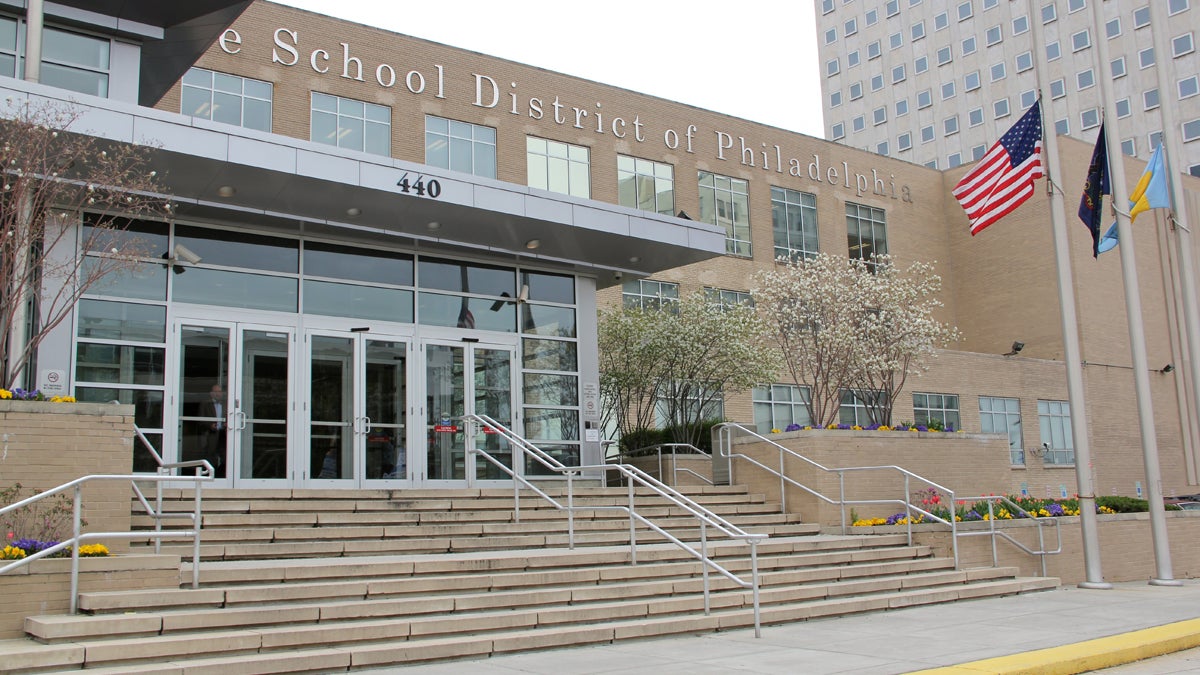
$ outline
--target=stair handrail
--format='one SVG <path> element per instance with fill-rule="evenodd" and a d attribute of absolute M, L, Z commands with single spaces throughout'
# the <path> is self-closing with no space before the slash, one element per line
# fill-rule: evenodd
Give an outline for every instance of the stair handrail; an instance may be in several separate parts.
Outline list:
<path fill-rule="evenodd" d="M 955 569 L 959 567 L 959 557 L 957 523 L 953 515 L 952 507 L 950 519 L 944 519 L 913 503 L 911 485 L 913 479 L 945 494 L 952 506 L 955 502 L 955 491 L 897 465 L 889 465 L 831 468 L 825 466 L 778 443 L 739 423 L 725 422 L 714 426 L 718 431 L 718 442 L 715 450 L 722 458 L 743 460 L 779 478 L 780 490 L 781 512 L 787 513 L 787 484 L 800 489 L 828 504 L 839 506 L 842 535 L 847 533 L 847 505 L 858 504 L 895 504 L 904 506 L 908 546 L 913 544 L 913 512 L 919 513 L 926 519 L 948 526 L 951 531 L 951 544 Z M 904 480 L 904 499 L 847 500 L 845 492 L 845 473 L 860 471 L 887 471 L 900 473 Z M 786 475 L 784 468 L 785 458 L 789 456 L 803 462 L 820 471 L 839 476 L 839 498 L 834 499 Z M 745 454 L 733 452 L 733 430 L 738 430 L 776 447 L 780 451 L 779 470 L 775 469 Z"/>
<path fill-rule="evenodd" d="M 1057 517 L 1040 517 L 1027 511 L 1004 495 L 989 495 L 975 497 L 959 498 L 964 502 L 974 503 L 982 501 L 987 503 L 989 513 L 988 517 L 989 525 L 988 530 L 968 531 L 959 532 L 959 536 L 991 536 L 993 567 L 999 566 L 997 538 L 1004 539 L 1027 554 L 1039 557 L 1042 576 L 1047 576 L 1046 556 L 1062 553 L 1063 547 L 1061 527 Z M 1036 523 L 1038 536 L 1038 548 L 1033 550 L 1003 530 L 996 530 L 997 516 L 994 505 L 1001 501 L 1010 512 L 1017 512 Z M 1053 550 L 1047 550 L 1044 537 L 1044 527 L 1054 526 L 1057 544 Z"/>
<path fill-rule="evenodd" d="M 149 452 L 156 462 L 158 475 L 174 476 L 174 470 L 200 467 L 201 472 L 211 479 L 215 477 L 215 468 L 206 460 L 192 460 L 176 462 L 165 462 L 161 454 L 136 424 L 132 425 L 136 437 Z M 163 491 L 163 481 L 155 481 L 156 495 L 155 506 L 151 507 L 142 495 L 140 489 L 135 485 L 134 490 L 147 514 L 154 519 L 155 532 L 162 532 L 162 520 L 168 518 L 184 518 L 187 514 L 164 514 L 163 509 L 164 496 Z M 154 550 L 156 554 L 161 553 L 161 542 L 163 537 L 157 535 L 154 540 Z M 119 400 L 113 400 L 112 403 L 119 404 Z M 199 559 L 197 550 L 195 560 Z"/>
<path fill-rule="evenodd" d="M 625 464 L 625 460 L 641 457 L 650 456 L 650 451 L 654 451 L 657 457 L 658 475 L 661 479 L 664 475 L 663 458 L 663 449 L 670 450 L 672 455 L 679 454 L 678 450 L 684 450 L 686 454 L 697 454 L 706 457 L 711 457 L 710 453 L 689 443 L 678 443 L 672 442 L 652 445 L 621 452 L 614 457 L 605 459 L 611 464 Z M 673 485 L 678 485 L 678 475 L 682 473 L 689 474 L 701 481 L 711 486 L 715 483 L 708 477 L 686 467 L 680 468 L 677 461 L 672 460 L 672 471 Z"/>
<path fill-rule="evenodd" d="M 154 481 L 179 480 L 180 476 L 168 475 L 124 474 L 94 474 L 81 477 L 9 505 L 0 509 L 0 517 L 7 513 L 26 507 L 69 490 L 73 490 L 72 507 L 73 511 L 72 536 L 52 546 L 0 566 L 0 575 L 7 573 L 68 549 L 71 553 L 70 592 L 69 610 L 72 615 L 78 612 L 79 547 L 85 542 L 103 539 L 141 539 L 149 537 L 157 540 L 165 536 L 178 537 L 190 537 L 194 540 L 192 588 L 199 588 L 199 552 L 201 537 L 201 489 L 204 482 L 211 481 L 211 466 L 205 461 L 196 462 L 196 474 L 189 479 L 195 483 L 195 497 L 192 514 L 176 514 L 180 517 L 192 519 L 193 527 L 188 530 L 157 531 L 150 533 L 143 531 L 107 532 L 82 532 L 82 489 L 85 484 L 103 481 L 128 481 L 143 505 L 150 508 L 137 484 L 140 481 Z M 209 475 L 202 474 L 207 467 Z"/>
<path fill-rule="evenodd" d="M 757 545 L 769 535 L 746 532 L 719 515 L 636 467 L 619 464 L 608 464 L 568 466 L 486 414 L 477 413 L 465 415 L 461 419 L 480 424 L 501 436 L 515 449 L 510 467 L 483 449 L 473 447 L 470 452 L 483 458 L 513 479 L 514 487 L 514 518 L 519 522 L 520 485 L 524 485 L 559 510 L 566 510 L 568 517 L 568 545 L 574 549 L 574 511 L 583 509 L 574 505 L 573 477 L 585 471 L 614 468 L 627 477 L 629 506 L 589 506 L 586 510 L 618 510 L 628 514 L 630 521 L 630 550 L 631 564 L 637 564 L 637 543 L 636 528 L 639 523 L 676 545 L 701 563 L 705 616 L 711 611 L 709 572 L 710 568 L 736 585 L 752 591 L 755 637 L 761 637 L 760 598 Z M 635 502 L 635 482 L 694 516 L 700 524 L 700 546 L 698 550 L 669 532 L 646 516 L 637 512 Z M 744 580 L 715 561 L 708 553 L 707 529 L 710 525 L 731 539 L 741 539 L 750 546 L 751 575 L 749 580 Z M 523 466 L 526 453 L 546 469 L 565 475 L 567 479 L 567 504 L 563 505 L 516 471 L 514 467 Z"/>

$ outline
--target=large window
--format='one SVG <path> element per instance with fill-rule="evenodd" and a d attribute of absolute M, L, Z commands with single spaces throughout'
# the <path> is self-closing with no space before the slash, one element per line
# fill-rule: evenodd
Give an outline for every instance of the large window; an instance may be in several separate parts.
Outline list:
<path fill-rule="evenodd" d="M 618 196 L 620 205 L 667 215 L 674 215 L 673 165 L 628 156 L 618 155 L 617 163 Z"/>
<path fill-rule="evenodd" d="M 490 127 L 425 115 L 425 160 L 428 165 L 489 178 L 496 178 L 496 130 Z"/>
<path fill-rule="evenodd" d="M 957 395 L 927 393 L 913 393 L 913 402 L 914 424 L 939 427 L 945 430 L 960 430 L 959 400 Z"/>
<path fill-rule="evenodd" d="M 981 432 L 986 433 L 1003 434 L 1008 437 L 1010 450 L 1010 462 L 1015 465 L 1024 465 L 1025 461 L 1019 400 L 1015 398 L 987 397 L 980 396 L 979 401 Z"/>
<path fill-rule="evenodd" d="M 687 382 L 671 383 L 669 390 L 657 399 L 655 408 L 656 424 L 659 428 L 683 424 L 690 420 L 724 420 L 723 395 L 721 391 L 703 383 Z"/>
<path fill-rule="evenodd" d="M 757 386 L 753 388 L 752 395 L 755 427 L 758 433 L 763 434 L 769 433 L 773 429 L 785 430 L 790 425 L 808 426 L 812 423 L 807 404 L 810 399 L 810 389 L 805 386 L 775 384 L 768 386 Z"/>
<path fill-rule="evenodd" d="M 527 137 L 527 166 L 528 186 L 581 198 L 590 198 L 590 152 L 588 148 L 534 137 Z"/>
<path fill-rule="evenodd" d="M 817 218 L 814 195 L 784 188 L 772 187 L 771 191 L 774 240 L 774 254 L 776 258 L 786 257 L 793 258 L 815 256 L 818 250 Z"/>
<path fill-rule="evenodd" d="M 271 131 L 272 115 L 273 87 L 271 83 L 193 67 L 182 77 L 181 102 L 181 113 L 192 116 L 263 131 Z"/>
<path fill-rule="evenodd" d="M 96 96 L 107 97 L 108 93 L 111 43 L 109 39 L 90 36 L 46 26 L 43 33 L 43 49 L 40 81 L 44 84 Z"/>
<path fill-rule="evenodd" d="M 379 155 L 390 156 L 391 126 L 391 111 L 389 107 L 312 91 L 311 100 L 311 141 Z"/>
<path fill-rule="evenodd" d="M 723 309 L 733 307 L 739 305 L 754 305 L 753 297 L 749 292 L 717 288 L 713 287 L 704 287 L 704 293 L 706 298 L 713 306 Z"/>
<path fill-rule="evenodd" d="M 848 425 L 865 427 L 872 424 L 872 420 L 882 418 L 882 410 L 885 396 L 883 392 L 873 392 L 857 390 L 842 390 L 841 395 L 839 413 L 839 423 Z"/>
<path fill-rule="evenodd" d="M 1038 400 L 1038 411 L 1041 442 L 1046 449 L 1043 459 L 1044 464 L 1071 465 L 1075 462 L 1069 405 L 1067 401 Z"/>
<path fill-rule="evenodd" d="M 846 216 L 849 257 L 865 260 L 873 267 L 871 260 L 874 255 L 883 255 L 887 253 L 887 242 L 885 213 L 882 209 L 846 202 Z"/>
<path fill-rule="evenodd" d="M 679 286 L 675 283 L 665 282 L 643 279 L 625 282 L 623 286 L 623 300 L 625 307 L 647 310 L 656 310 L 675 307 L 679 299 Z"/>
<path fill-rule="evenodd" d="M 746 180 L 728 177 L 700 170 L 698 174 L 700 206 L 700 220 L 723 227 L 726 232 L 726 248 L 728 253 L 745 256 L 751 256 L 750 226 L 748 200 L 748 184 Z"/>

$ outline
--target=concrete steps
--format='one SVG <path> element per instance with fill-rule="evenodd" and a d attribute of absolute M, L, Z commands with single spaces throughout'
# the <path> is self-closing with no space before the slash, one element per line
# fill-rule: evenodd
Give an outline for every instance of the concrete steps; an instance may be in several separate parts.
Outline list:
<path fill-rule="evenodd" d="M 565 514 L 522 499 L 521 523 L 513 519 L 511 491 L 407 491 L 402 495 L 386 491 L 206 492 L 201 589 L 190 589 L 192 563 L 180 564 L 178 588 L 81 593 L 81 615 L 29 617 L 26 640 L 0 641 L 0 663 L 5 672 L 220 673 L 326 672 L 653 636 L 748 627 L 754 622 L 752 592 L 709 570 L 710 613 L 704 614 L 704 566 L 679 547 L 657 542 L 644 527 L 638 530 L 637 564 L 632 564 L 627 514 L 604 508 L 628 499 L 624 489 L 580 488 L 575 496 L 591 508 L 576 518 L 576 549 L 566 548 Z M 909 546 L 904 535 L 825 535 L 740 488 L 695 489 L 692 497 L 747 528 L 772 535 L 758 546 L 762 621 L 767 624 L 1057 587 L 1057 580 L 1020 578 L 1013 567 L 961 570 L 926 546 Z M 709 553 L 731 573 L 749 577 L 748 546 L 709 535 Z M 653 496 L 639 495 L 639 510 L 657 510 L 674 535 L 693 542 L 700 535 L 693 522 Z M 190 509 L 190 496 L 178 491 L 170 495 L 174 511 Z M 190 545 L 166 544 L 165 549 L 190 552 Z"/>

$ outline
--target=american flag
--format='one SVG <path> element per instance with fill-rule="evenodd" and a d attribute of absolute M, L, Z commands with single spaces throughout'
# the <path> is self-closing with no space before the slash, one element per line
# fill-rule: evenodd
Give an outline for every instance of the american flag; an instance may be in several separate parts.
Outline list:
<path fill-rule="evenodd" d="M 971 235 L 976 234 L 1015 209 L 1033 194 L 1033 181 L 1044 176 L 1041 157 L 1042 147 L 1042 127 L 1039 100 L 988 151 L 976 167 L 966 174 L 955 187 L 953 194 L 969 216 Z"/>

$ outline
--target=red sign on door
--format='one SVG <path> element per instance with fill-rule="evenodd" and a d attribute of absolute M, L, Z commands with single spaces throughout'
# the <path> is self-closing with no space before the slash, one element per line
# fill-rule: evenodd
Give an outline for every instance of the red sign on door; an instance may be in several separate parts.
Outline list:
<path fill-rule="evenodd" d="M 458 427 L 455 425 L 447 425 L 439 424 L 434 426 L 433 431 L 436 433 L 455 433 L 458 431 Z"/>

